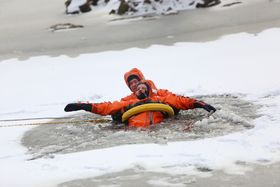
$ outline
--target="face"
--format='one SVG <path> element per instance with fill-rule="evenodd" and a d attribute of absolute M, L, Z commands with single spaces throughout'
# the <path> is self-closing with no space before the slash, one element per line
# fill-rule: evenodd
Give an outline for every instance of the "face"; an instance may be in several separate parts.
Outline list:
<path fill-rule="evenodd" d="M 136 90 L 135 95 L 136 95 L 138 99 L 143 99 L 148 97 L 147 90 L 148 92 L 148 89 L 146 85 L 144 84 L 139 84 L 136 88 Z"/>
<path fill-rule="evenodd" d="M 140 80 L 134 79 L 133 79 L 129 82 L 129 86 L 131 90 L 131 91 L 135 93 L 137 89 L 137 85 L 139 81 Z"/>

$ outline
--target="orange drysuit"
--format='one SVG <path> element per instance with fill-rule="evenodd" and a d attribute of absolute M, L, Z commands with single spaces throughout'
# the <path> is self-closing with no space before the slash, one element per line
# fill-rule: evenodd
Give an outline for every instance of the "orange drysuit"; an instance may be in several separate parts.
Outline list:
<path fill-rule="evenodd" d="M 142 100 L 136 99 L 132 99 L 128 101 L 124 101 L 118 102 L 119 101 L 111 102 L 105 102 L 96 104 L 92 104 L 92 112 L 101 115 L 112 115 L 118 111 L 123 110 L 134 104 L 135 104 L 140 101 L 146 102 L 148 101 L 165 103 L 175 108 L 185 110 L 194 108 L 194 104 L 196 100 L 191 98 L 180 96 L 178 96 L 174 94 L 169 94 L 163 97 L 155 94 L 151 94 L 149 98 Z M 128 124 L 129 126 L 140 127 L 149 127 L 150 125 L 159 123 L 163 121 L 164 117 L 165 116 L 161 113 L 163 112 L 152 111 L 148 111 L 136 115 L 128 119 Z"/>
<path fill-rule="evenodd" d="M 163 96 L 163 97 L 169 94 L 173 94 L 171 92 L 165 89 L 157 89 L 153 81 L 151 80 L 146 80 L 143 74 L 139 69 L 135 68 L 132 69 L 124 74 L 124 79 L 128 87 L 129 87 L 128 77 L 132 75 L 136 75 L 140 80 L 140 81 L 144 80 L 148 83 L 151 89 L 152 93 L 157 95 L 159 96 Z M 137 99 L 136 95 L 133 93 L 123 98 L 121 98 L 121 101 L 127 101 L 135 99 Z"/>

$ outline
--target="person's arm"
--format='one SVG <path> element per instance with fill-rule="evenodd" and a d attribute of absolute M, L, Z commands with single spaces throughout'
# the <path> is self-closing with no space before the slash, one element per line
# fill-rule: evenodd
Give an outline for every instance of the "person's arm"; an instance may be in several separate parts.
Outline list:
<path fill-rule="evenodd" d="M 135 93 L 134 95 L 133 93 L 125 97 L 121 98 L 121 101 L 129 101 L 133 99 L 136 99 Z"/>
<path fill-rule="evenodd" d="M 165 96 L 173 94 L 173 93 L 166 89 L 158 89 L 156 93 L 156 95 L 160 96 L 161 97 L 165 97 Z"/>
<path fill-rule="evenodd" d="M 102 115 L 111 115 L 115 113 L 125 107 L 129 105 L 129 101 L 123 101 L 119 102 L 117 101 L 113 101 L 115 102 L 110 103 L 112 102 L 108 102 L 98 103 L 92 104 L 92 111 L 90 112 Z"/>
<path fill-rule="evenodd" d="M 124 107 L 129 105 L 130 103 L 130 101 L 124 101 L 120 102 L 116 101 L 115 102 L 111 102 L 95 103 L 71 103 L 65 106 L 64 111 L 68 112 L 82 110 L 94 113 L 101 115 L 111 115 L 120 110 Z"/>
<path fill-rule="evenodd" d="M 193 98 L 186 97 L 182 96 L 178 96 L 174 94 L 170 94 L 164 97 L 161 97 L 161 101 L 166 103 L 178 109 L 186 110 L 191 109 L 198 108 L 202 108 L 209 112 L 214 111 L 215 113 L 216 109 L 214 107 L 202 101 L 199 101 Z"/>
<path fill-rule="evenodd" d="M 163 97 L 160 97 L 160 100 L 165 103 L 169 104 L 169 105 L 178 109 L 186 110 L 195 108 L 194 105 L 194 104 L 196 101 L 196 99 L 191 98 L 182 96 L 178 96 L 174 94 L 169 94 Z"/>

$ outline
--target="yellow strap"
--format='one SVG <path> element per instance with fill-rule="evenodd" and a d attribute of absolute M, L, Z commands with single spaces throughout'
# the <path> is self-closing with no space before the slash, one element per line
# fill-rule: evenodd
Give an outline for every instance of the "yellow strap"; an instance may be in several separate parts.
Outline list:
<path fill-rule="evenodd" d="M 160 103 L 146 103 L 148 104 L 143 104 L 132 108 L 125 112 L 122 116 L 122 122 L 124 122 L 128 120 L 131 116 L 144 112 L 149 111 L 155 111 L 166 112 L 170 118 L 171 117 L 174 116 L 174 112 L 173 108 L 168 105 Z"/>

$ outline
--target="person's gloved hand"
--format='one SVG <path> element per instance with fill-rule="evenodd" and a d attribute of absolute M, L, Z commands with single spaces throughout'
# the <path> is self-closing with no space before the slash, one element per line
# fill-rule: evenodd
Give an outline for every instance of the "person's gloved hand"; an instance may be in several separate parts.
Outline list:
<path fill-rule="evenodd" d="M 91 104 L 83 103 L 70 103 L 69 105 L 68 103 L 64 109 L 65 112 L 68 112 L 80 110 L 84 110 L 90 112 L 92 111 L 92 106 Z"/>
<path fill-rule="evenodd" d="M 212 106 L 208 104 L 201 101 L 196 101 L 194 104 L 194 108 L 202 108 L 209 112 L 213 111 L 214 112 L 217 110 Z"/>

